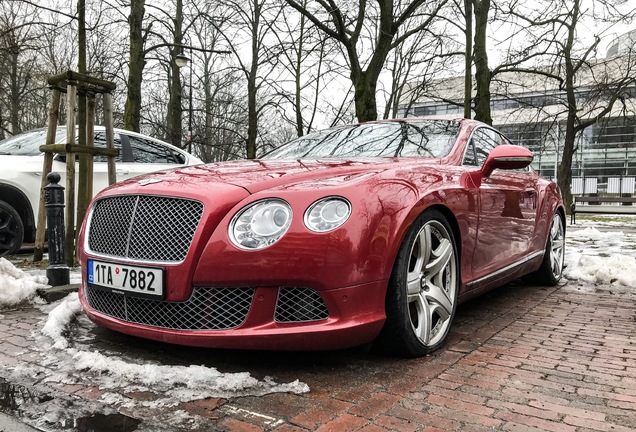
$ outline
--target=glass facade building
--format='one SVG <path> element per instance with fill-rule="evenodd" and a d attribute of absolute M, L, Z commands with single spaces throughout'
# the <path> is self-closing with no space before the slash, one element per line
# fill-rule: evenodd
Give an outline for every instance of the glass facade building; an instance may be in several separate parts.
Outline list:
<path fill-rule="evenodd" d="M 634 194 L 634 180 L 636 176 L 636 111 L 624 108 L 636 105 L 636 83 L 623 91 L 621 102 L 617 102 L 618 108 L 597 123 L 587 128 L 578 136 L 572 166 L 572 193 L 577 194 Z M 500 130 L 513 142 L 527 147 L 536 155 L 532 166 L 546 178 L 555 179 L 557 166 L 560 161 L 565 133 L 565 126 L 563 113 L 565 94 L 561 92 L 544 92 L 540 93 L 516 95 L 504 98 L 500 97 L 493 99 L 491 107 L 494 126 Z M 428 100 L 413 104 L 408 112 L 402 111 L 403 116 L 462 117 L 464 108 L 459 104 Z M 580 89 L 576 100 L 582 103 L 594 97 L 591 90 Z M 546 114 L 552 107 L 556 115 L 550 116 Z M 625 100 L 632 103 L 625 105 Z"/>

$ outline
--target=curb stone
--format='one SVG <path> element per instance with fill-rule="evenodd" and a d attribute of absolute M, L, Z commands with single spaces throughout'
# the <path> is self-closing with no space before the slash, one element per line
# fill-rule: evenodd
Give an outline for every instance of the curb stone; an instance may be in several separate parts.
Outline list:
<path fill-rule="evenodd" d="M 73 292 L 77 292 L 79 288 L 80 284 L 70 284 L 58 286 L 39 289 L 37 290 L 37 294 L 44 299 L 47 303 L 51 303 L 61 299 Z"/>

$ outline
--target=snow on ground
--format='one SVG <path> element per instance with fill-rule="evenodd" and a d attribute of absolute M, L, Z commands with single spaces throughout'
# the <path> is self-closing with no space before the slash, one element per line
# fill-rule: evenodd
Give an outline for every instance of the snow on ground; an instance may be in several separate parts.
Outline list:
<path fill-rule="evenodd" d="M 198 365 L 183 366 L 144 362 L 119 355 L 92 351 L 82 344 L 82 338 L 89 338 L 88 334 L 94 326 L 82 311 L 77 293 L 70 294 L 63 299 L 51 305 L 46 305 L 36 294 L 36 290 L 47 286 L 45 271 L 39 270 L 21 271 L 5 258 L 0 258 L 0 319 L 2 310 L 30 301 L 45 314 L 40 332 L 36 336 L 36 345 L 42 358 L 37 365 L 27 363 L 16 366 L 12 371 L 16 376 L 31 377 L 45 377 L 42 381 L 54 383 L 96 385 L 103 393 L 98 401 L 108 406 L 157 408 L 175 406 L 183 402 L 215 397 L 225 398 L 241 396 L 256 396 L 277 392 L 307 393 L 310 388 L 297 380 L 287 383 L 277 383 L 270 376 L 259 379 L 251 376 L 249 372 L 223 373 L 214 368 Z M 51 406 L 45 420 L 50 423 L 58 423 L 64 418 L 66 408 Z M 140 401 L 124 395 L 133 392 L 148 392 L 157 396 L 152 400 Z M 78 281 L 79 270 L 71 273 L 71 282 Z M 76 340 L 68 339 L 72 325 L 74 332 Z"/>
<path fill-rule="evenodd" d="M 82 337 L 90 338 L 89 333 L 94 326 L 83 313 L 76 293 L 52 305 L 42 306 L 36 295 L 36 289 L 47 286 L 43 270 L 19 270 L 5 258 L 0 258 L 0 310 L 27 302 L 40 303 L 36 306 L 46 314 L 40 333 L 35 337 L 43 358 L 39 366 L 16 366 L 14 373 L 25 376 L 46 375 L 45 382 L 69 384 L 87 383 L 98 386 L 103 393 L 98 401 L 107 405 L 133 408 L 142 406 L 149 408 L 175 406 L 183 402 L 212 397 L 230 397 L 282 392 L 305 393 L 310 388 L 297 380 L 287 384 L 279 384 L 269 377 L 260 380 L 253 377 L 247 372 L 223 373 L 214 368 L 199 365 L 179 366 L 144 362 L 115 353 L 92 351 L 82 345 Z M 565 277 L 576 285 L 623 285 L 627 290 L 636 285 L 636 219 L 621 220 L 579 220 L 575 226 L 568 225 L 567 233 Z M 132 392 L 150 392 L 157 396 L 153 400 L 141 401 L 124 396 Z M 71 272 L 71 282 L 79 282 L 79 269 Z M 69 340 L 69 329 L 74 330 L 74 340 Z"/>
<path fill-rule="evenodd" d="M 578 220 L 576 226 L 567 226 L 566 245 L 566 268 L 563 275 L 569 280 L 576 280 L 580 283 L 591 283 L 599 285 L 620 285 L 626 287 L 636 287 L 636 218 L 622 216 L 617 218 L 597 218 Z"/>
<path fill-rule="evenodd" d="M 22 376 L 46 375 L 43 382 L 96 385 L 103 393 L 98 400 L 106 405 L 133 408 L 142 406 L 148 408 L 172 407 L 184 402 L 209 398 L 225 398 L 241 396 L 255 396 L 278 392 L 307 393 L 310 387 L 298 380 L 288 383 L 278 384 L 270 376 L 260 380 L 253 377 L 248 372 L 222 373 L 215 368 L 198 365 L 183 366 L 141 362 L 135 359 L 90 350 L 77 341 L 68 340 L 67 335 L 70 326 L 84 326 L 86 332 L 94 326 L 83 313 L 77 293 L 73 293 L 54 304 L 54 308 L 50 310 L 36 341 L 43 357 L 39 366 L 17 366 L 14 372 Z M 152 400 L 140 401 L 124 395 L 132 392 L 148 392 L 157 396 Z"/>
<path fill-rule="evenodd" d="M 40 275 L 38 276 L 31 275 L 15 267 L 11 262 L 4 258 L 0 258 L 0 308 L 10 306 L 14 306 L 34 298 L 38 288 L 43 288 L 47 286 L 47 278 Z"/>
<path fill-rule="evenodd" d="M 181 402 L 211 397 L 224 397 L 258 395 L 275 392 L 285 392 L 304 393 L 309 391 L 308 385 L 297 381 L 286 384 L 276 384 L 269 376 L 262 380 L 255 379 L 248 372 L 232 373 L 222 373 L 214 368 L 196 365 L 184 366 L 170 366 L 154 364 L 138 364 L 96 352 L 85 351 L 71 346 L 65 335 L 66 328 L 82 311 L 77 293 L 72 293 L 64 299 L 50 312 L 42 330 L 43 334 L 54 340 L 53 348 L 64 350 L 70 363 L 66 366 L 76 372 L 90 373 L 99 383 L 100 389 L 119 389 L 129 386 L 125 391 L 150 391 L 163 394 L 161 399 L 152 402 L 154 406 L 174 405 Z M 65 383 L 73 383 L 77 381 L 70 376 L 63 379 Z M 59 361 L 57 354 L 55 361 Z"/>

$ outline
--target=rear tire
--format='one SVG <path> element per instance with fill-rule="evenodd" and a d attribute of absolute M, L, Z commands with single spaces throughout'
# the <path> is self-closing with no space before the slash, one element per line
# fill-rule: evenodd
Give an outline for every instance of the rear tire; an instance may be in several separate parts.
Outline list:
<path fill-rule="evenodd" d="M 386 304 L 386 322 L 380 337 L 380 343 L 392 352 L 405 357 L 419 357 L 430 353 L 442 346 L 448 335 L 455 312 L 460 281 L 459 272 L 459 262 L 456 243 L 453 233 L 445 217 L 438 210 L 427 210 L 419 216 L 410 228 L 400 248 L 388 286 Z"/>
<path fill-rule="evenodd" d="M 13 207 L 4 201 L 0 201 L 0 256 L 13 254 L 19 251 L 23 243 L 24 231 L 24 227 L 19 214 Z"/>
<path fill-rule="evenodd" d="M 558 212 L 553 217 L 548 235 L 544 257 L 540 268 L 534 273 L 530 275 L 533 282 L 547 286 L 555 286 L 561 279 L 564 266 L 565 246 L 565 236 L 563 220 Z"/>

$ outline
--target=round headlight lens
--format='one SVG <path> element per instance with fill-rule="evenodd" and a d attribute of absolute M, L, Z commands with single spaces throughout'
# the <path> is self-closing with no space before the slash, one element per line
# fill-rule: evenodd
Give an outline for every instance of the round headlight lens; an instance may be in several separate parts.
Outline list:
<path fill-rule="evenodd" d="M 233 243 L 240 248 L 254 250 L 261 249 L 270 246 L 281 238 L 290 226 L 292 215 L 291 207 L 285 201 L 278 199 L 265 199 L 251 204 L 238 212 L 231 221 L 229 229 L 229 234 Z"/>
<path fill-rule="evenodd" d="M 345 198 L 339 197 L 328 197 L 317 201 L 310 206 L 307 210 L 304 217 L 305 225 L 311 230 L 317 232 L 327 232 L 337 228 L 346 222 L 351 214 L 351 204 Z"/>

